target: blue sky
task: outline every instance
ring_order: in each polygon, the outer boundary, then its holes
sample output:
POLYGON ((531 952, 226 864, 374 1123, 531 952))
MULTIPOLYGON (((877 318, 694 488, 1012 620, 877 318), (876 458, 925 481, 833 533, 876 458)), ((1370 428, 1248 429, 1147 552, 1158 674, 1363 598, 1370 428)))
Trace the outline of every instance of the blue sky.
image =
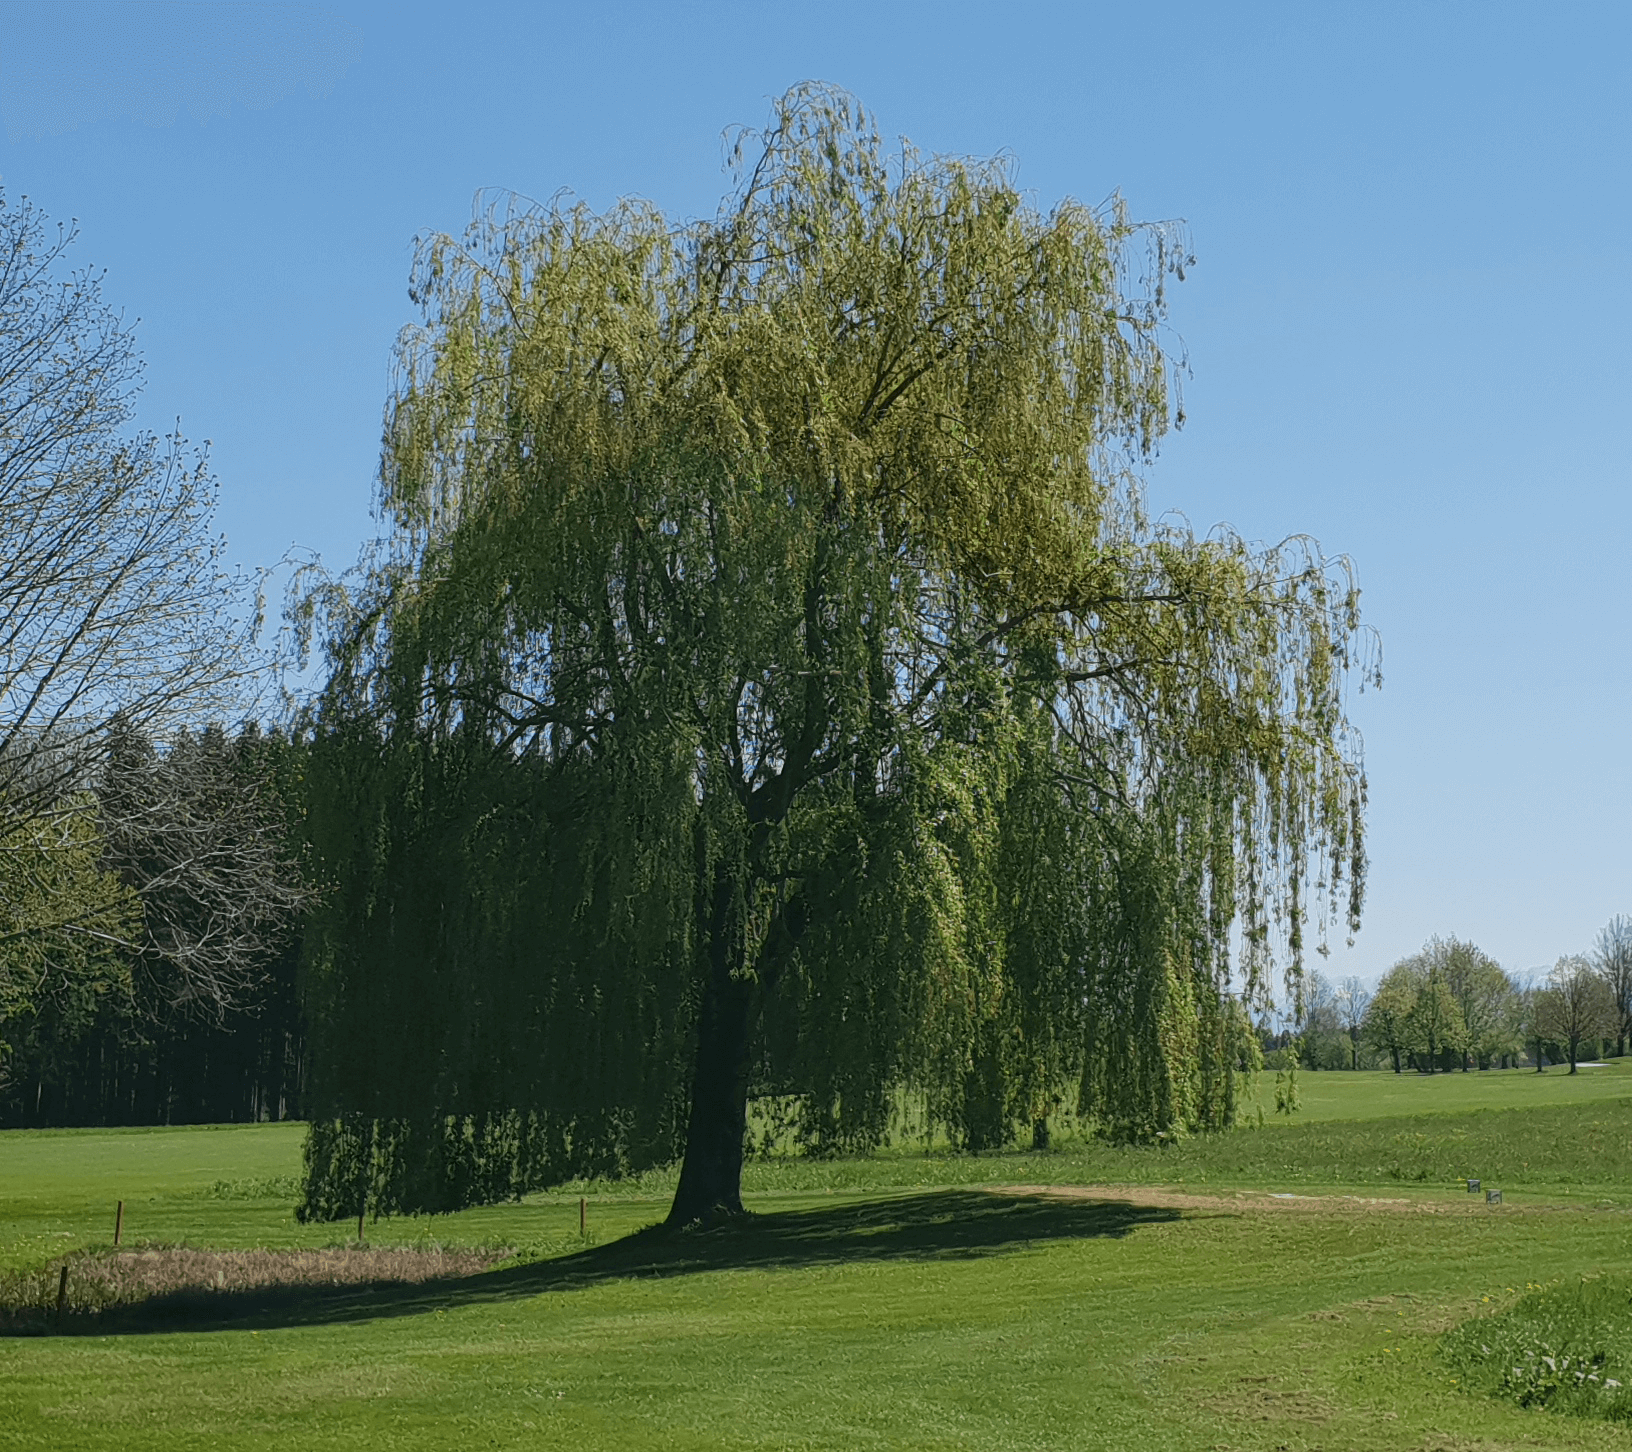
POLYGON ((1136 217, 1187 220, 1200 264, 1172 298, 1172 322, 1190 355, 1186 429, 1168 441, 1148 480, 1151 506, 1267 541, 1300 531, 1353 558, 1384 653, 1385 688, 1355 701, 1371 774, 1372 879, 1365 930, 1326 970, 1372 976, 1437 932, 1470 937, 1517 971, 1587 947, 1609 915, 1632 911, 1632 773, 1628 766, 1629 361, 1628 6, 1617 4, 1044 4, 276 5, 207 0, 0 1, 0 182, 82 228, 77 260, 106 268, 106 296, 136 318, 148 368, 141 423, 210 438, 234 557, 261 566, 298 544, 344 566, 371 532, 371 486, 393 337, 414 316, 404 288, 415 233, 462 227, 478 187, 509 188, 540 199, 567 187, 598 206, 637 193, 680 215, 711 211, 723 189, 721 129, 764 120, 769 98, 805 77, 840 83, 925 150, 1012 155, 1039 204, 1122 192, 1136 217))

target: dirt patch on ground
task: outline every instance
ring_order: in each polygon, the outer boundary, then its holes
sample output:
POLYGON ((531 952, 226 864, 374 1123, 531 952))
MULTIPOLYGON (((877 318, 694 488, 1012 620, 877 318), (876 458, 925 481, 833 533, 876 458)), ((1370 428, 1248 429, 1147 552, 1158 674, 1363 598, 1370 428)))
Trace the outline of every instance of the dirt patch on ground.
POLYGON ((319 1250, 269 1250, 217 1251, 179 1247, 156 1247, 96 1252, 0 1281, 0 1330, 15 1332, 44 1329, 59 1323, 58 1301, 61 1294, 61 1322, 74 1322, 142 1309, 188 1305, 205 1310, 211 1301, 257 1293, 306 1288, 369 1287, 419 1283, 474 1274, 504 1258, 508 1251, 353 1247, 319 1250))
POLYGON ((1351 1195, 1309 1195, 1250 1190, 1221 1191, 1203 1194, 1161 1187, 1131 1186, 1008 1185, 991 1187, 992 1193, 1072 1199, 1116 1200, 1141 1206, 1180 1209, 1284 1212, 1288 1213, 1365 1214, 1389 1213, 1435 1215, 1510 1212, 1514 1207, 1487 1206, 1482 1198, 1437 1200, 1351 1195))

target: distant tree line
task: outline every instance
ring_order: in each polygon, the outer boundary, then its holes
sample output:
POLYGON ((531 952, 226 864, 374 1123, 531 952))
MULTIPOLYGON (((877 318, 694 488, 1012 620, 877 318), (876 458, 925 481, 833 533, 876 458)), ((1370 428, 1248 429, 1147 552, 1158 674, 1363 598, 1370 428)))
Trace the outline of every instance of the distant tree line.
POLYGON ((1624 1056, 1632 1029, 1632 920, 1618 915, 1601 931, 1592 954, 1562 956, 1545 975, 1511 975, 1473 943, 1453 938, 1433 938, 1421 951, 1397 962, 1373 989, 1351 976, 1334 985, 1316 971, 1306 981, 1300 1010, 1291 1024, 1261 1034, 1271 1064, 1287 1061, 1295 1052, 1299 1067, 1320 1070, 1375 1068, 1431 1073, 1512 1067, 1525 1058, 1540 1071, 1549 1064, 1568 1064, 1572 1074, 1583 1057, 1609 1050, 1624 1056))
POLYGON ((305 1031, 296 988, 302 899, 291 818, 298 810, 296 755, 285 740, 250 726, 231 737, 218 726, 179 734, 162 750, 141 731, 122 729, 101 770, 86 780, 61 819, 73 824, 68 852, 60 835, 27 863, 16 850, 5 863, 14 881, 49 874, 51 922, 29 921, 27 896, 14 893, 0 938, 0 1127, 241 1121, 297 1117, 305 1071, 305 1031), (64 926, 74 905, 97 907, 64 926))

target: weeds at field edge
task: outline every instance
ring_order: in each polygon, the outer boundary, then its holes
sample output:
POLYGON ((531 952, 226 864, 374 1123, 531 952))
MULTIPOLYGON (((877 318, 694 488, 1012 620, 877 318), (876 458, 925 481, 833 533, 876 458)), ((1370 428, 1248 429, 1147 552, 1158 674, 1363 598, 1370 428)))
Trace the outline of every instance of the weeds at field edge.
POLYGON ((351 1288, 360 1290, 470 1276, 509 1256, 508 1249, 468 1250, 350 1247, 315 1250, 268 1250, 214 1251, 181 1246, 146 1246, 82 1252, 46 1267, 0 1277, 0 1334, 41 1334, 55 1330, 82 1330, 103 1324, 110 1315, 137 1310, 181 1315, 193 1310, 207 1316, 219 1306, 249 1294, 298 1288, 351 1288), (57 1296, 66 1287, 60 1315, 57 1296))
POLYGON ((1476 1316, 1448 1333, 1440 1341, 1441 1356, 1459 1375, 1465 1389, 1517 1404, 1580 1417, 1624 1423, 1632 1421, 1632 1276, 1583 1276, 1573 1283, 1528 1286, 1522 1298, 1497 1313, 1476 1316))

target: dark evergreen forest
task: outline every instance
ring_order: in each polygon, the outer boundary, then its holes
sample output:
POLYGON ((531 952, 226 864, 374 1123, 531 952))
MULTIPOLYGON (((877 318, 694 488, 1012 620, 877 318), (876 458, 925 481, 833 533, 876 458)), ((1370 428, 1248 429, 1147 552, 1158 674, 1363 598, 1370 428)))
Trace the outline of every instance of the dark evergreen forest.
POLYGON ((124 731, 103 768, 58 813, 85 824, 87 849, 58 871, 54 889, 68 905, 88 901, 99 908, 95 920, 64 911, 32 933, 19 926, 0 940, 0 965, 16 1000, 0 1020, 0 1128, 241 1122, 300 1117, 306 1076, 306 1031, 297 988, 302 939, 297 864, 303 808, 299 754, 284 738, 248 725, 231 737, 219 727, 181 733, 160 747, 140 732, 124 731), (109 900, 121 905, 117 933, 102 930, 109 900), (100 809, 88 812, 76 803, 93 794, 100 809))
POLYGON ((293 943, 268 965, 266 981, 253 998, 219 1021, 192 1018, 178 1011, 153 1021, 123 1003, 99 1001, 88 1014, 52 1011, 19 1025, 6 1025, 9 1052, 0 1086, 0 1128, 218 1123, 300 1118, 306 1070, 306 1032, 296 993, 297 943, 293 943))

